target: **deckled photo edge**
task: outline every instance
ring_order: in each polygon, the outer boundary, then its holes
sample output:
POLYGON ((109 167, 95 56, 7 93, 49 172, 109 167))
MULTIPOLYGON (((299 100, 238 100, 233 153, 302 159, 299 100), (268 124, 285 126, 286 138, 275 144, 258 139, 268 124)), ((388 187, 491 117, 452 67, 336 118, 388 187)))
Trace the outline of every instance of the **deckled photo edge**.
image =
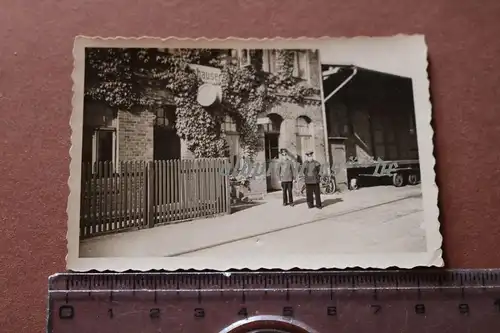
POLYGON ((73 56, 73 70, 71 74, 72 82, 72 110, 70 118, 71 137, 70 158, 70 169, 68 182, 69 192, 67 207, 68 222, 67 225, 67 248, 66 263, 67 269, 71 269, 71 263, 78 262, 79 258, 79 228, 80 194, 81 164, 82 144, 83 106, 84 58, 85 42, 87 39, 76 37, 74 43, 72 52, 73 56))
POLYGON ((429 185, 424 193, 425 207, 429 217, 425 220, 427 240, 427 251, 435 254, 434 257, 433 265, 437 267, 444 267, 442 247, 443 243, 443 237, 441 233, 440 213, 438 200, 439 196, 439 188, 436 182, 436 159, 434 145, 434 128, 432 127, 433 109, 431 100, 430 89, 428 51, 428 46, 424 36, 422 34, 421 39, 422 49, 423 51, 421 56, 422 66, 426 70, 422 71, 421 94, 422 107, 425 112, 426 119, 425 124, 426 129, 423 138, 426 142, 424 152, 428 159, 425 171, 428 175, 429 181, 429 185))
POLYGON ((219 270, 240 269, 256 269, 267 268, 284 269, 299 268, 308 269, 360 267, 365 268, 385 268, 389 267, 412 268, 418 266, 443 266, 441 246, 442 242, 439 220, 439 209, 437 205, 438 189, 435 180, 435 159, 433 145, 434 132, 431 125, 432 113, 428 75, 427 48, 423 35, 400 35, 381 37, 352 37, 332 38, 328 37, 312 38, 305 37, 297 38, 271 38, 267 39, 249 38, 245 39, 231 37, 226 39, 190 38, 164 38, 142 37, 135 38, 115 37, 108 38, 76 36, 73 51, 74 58, 72 111, 70 123, 72 128, 70 156, 70 177, 68 183, 70 191, 68 202, 67 268, 74 271, 99 270, 107 270, 122 271, 132 269, 140 270, 161 269, 173 270, 182 269, 215 269, 219 270), (197 257, 177 258, 171 257, 79 258, 79 224, 82 132, 83 112, 83 97, 84 51, 86 47, 152 47, 179 48, 239 48, 238 43, 243 43, 240 48, 279 49, 320 49, 330 42, 345 40, 359 40, 394 39, 402 37, 407 39, 411 37, 413 45, 420 44, 419 57, 414 56, 422 63, 414 65, 419 67, 419 76, 413 78, 415 109, 422 114, 417 114, 418 147, 421 154, 425 156, 420 162, 423 182, 424 203, 425 221, 422 226, 426 231, 427 253, 406 253, 371 255, 367 254, 345 255, 298 255, 287 258, 250 258, 245 264, 237 265, 210 257, 197 257))

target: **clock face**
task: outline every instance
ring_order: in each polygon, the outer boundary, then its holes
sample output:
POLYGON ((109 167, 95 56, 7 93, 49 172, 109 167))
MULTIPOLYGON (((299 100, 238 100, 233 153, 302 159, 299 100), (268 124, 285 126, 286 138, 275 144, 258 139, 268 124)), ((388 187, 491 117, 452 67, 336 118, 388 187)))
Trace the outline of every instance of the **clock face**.
POLYGON ((198 92, 197 100, 199 104, 206 107, 211 105, 216 102, 219 96, 219 90, 220 88, 211 84, 204 84, 199 87, 198 92))

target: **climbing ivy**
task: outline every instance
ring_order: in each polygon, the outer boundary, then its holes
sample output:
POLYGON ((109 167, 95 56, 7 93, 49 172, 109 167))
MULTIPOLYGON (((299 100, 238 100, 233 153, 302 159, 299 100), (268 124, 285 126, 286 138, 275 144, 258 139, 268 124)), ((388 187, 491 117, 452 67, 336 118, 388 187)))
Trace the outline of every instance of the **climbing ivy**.
POLYGON ((259 148, 259 138, 257 120, 259 114, 269 109, 278 101, 280 96, 285 96, 299 103, 314 92, 313 88, 304 85, 293 76, 293 53, 288 50, 276 50, 277 73, 267 73, 262 70, 261 55, 255 50, 250 52, 251 65, 243 67, 239 66, 237 59, 229 57, 219 50, 201 49, 177 49, 170 52, 154 49, 90 49, 87 54, 86 89, 86 97, 104 102, 113 107, 133 112, 134 106, 154 107, 157 102, 155 96, 146 92, 156 89, 165 89, 173 95, 176 107, 176 131, 196 157, 221 157, 227 155, 227 144, 221 126, 226 115, 232 117, 238 125, 243 156, 252 160, 259 148), (222 108, 204 108, 196 100, 198 87, 201 83, 196 74, 188 64, 199 64, 221 68, 222 108))

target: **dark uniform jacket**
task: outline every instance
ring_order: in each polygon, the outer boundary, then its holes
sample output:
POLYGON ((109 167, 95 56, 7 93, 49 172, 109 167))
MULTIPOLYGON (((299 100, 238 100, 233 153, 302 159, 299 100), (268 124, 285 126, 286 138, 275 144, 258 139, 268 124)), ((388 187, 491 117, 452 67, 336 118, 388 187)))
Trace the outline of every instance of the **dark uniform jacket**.
POLYGON ((304 178, 306 184, 319 184, 320 180, 320 173, 321 165, 318 161, 314 160, 310 161, 305 161, 302 167, 302 171, 304 178))
POLYGON ((292 182, 295 178, 295 169, 294 162, 291 160, 281 160, 279 163, 278 170, 281 183, 282 182, 292 182))

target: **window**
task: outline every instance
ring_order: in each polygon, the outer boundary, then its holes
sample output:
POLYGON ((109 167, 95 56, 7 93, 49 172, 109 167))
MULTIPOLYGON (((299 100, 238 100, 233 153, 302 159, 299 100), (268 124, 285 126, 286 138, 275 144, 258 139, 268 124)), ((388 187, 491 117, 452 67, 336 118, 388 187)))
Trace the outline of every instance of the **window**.
POLYGON ((308 80, 309 72, 308 74, 309 69, 308 62, 308 56, 307 51, 303 50, 299 50, 301 51, 295 51, 294 54, 294 68, 293 75, 296 77, 306 80, 308 80))
POLYGON ((176 118, 175 113, 175 107, 171 106, 173 107, 165 107, 157 108, 156 111, 155 126, 161 127, 167 129, 175 129, 175 122, 176 118))
POLYGON ((398 142, 393 121, 394 120, 390 116, 383 113, 372 114, 371 120, 372 124, 373 137, 375 152, 375 158, 380 158, 383 160, 393 160, 398 159, 399 153, 398 146, 398 142))
POLYGON ((343 104, 338 103, 334 104, 327 105, 327 110, 328 136, 333 138, 348 137, 352 134, 351 127, 351 123, 349 118, 348 111, 347 107, 343 104))
POLYGON ((280 115, 275 114, 271 114, 267 116, 269 118, 269 122, 265 124, 263 124, 263 129, 265 133, 274 133, 279 134, 281 126, 282 120, 283 120, 280 115))
POLYGON ((296 123, 296 140, 297 154, 303 158, 305 157, 305 153, 308 151, 314 150, 313 142, 312 129, 312 122, 308 117, 302 116, 297 118, 296 123))
POLYGON ((237 125, 234 119, 230 115, 226 115, 224 120, 223 127, 224 132, 226 132, 226 134, 230 132, 238 132, 237 125))
POLYGON ((409 132, 411 135, 415 135, 416 131, 416 125, 414 113, 415 112, 411 111, 409 116, 410 126, 409 132))
POLYGON ((224 123, 222 124, 222 128, 225 133, 229 151, 229 156, 233 164, 235 164, 240 154, 240 136, 238 131, 237 124, 231 116, 227 115, 226 114, 224 123))
POLYGON ((94 130, 93 141, 93 154, 92 158, 94 165, 94 172, 98 172, 102 170, 106 174, 110 174, 114 171, 114 167, 116 164, 116 130, 113 128, 98 128, 94 130), (110 168, 106 170, 104 168, 104 162, 107 162, 110 168))
POLYGON ((241 49, 239 50, 238 51, 239 59, 240 63, 240 67, 243 67, 251 65, 250 52, 248 49, 241 49))
POLYGON ((270 73, 273 73, 277 71, 276 63, 277 59, 276 54, 276 50, 264 50, 263 55, 263 70, 270 73))
MULTIPOLYGON (((297 51, 293 51, 293 76, 299 78, 306 80, 309 80, 309 59, 308 55, 307 50, 299 50, 297 51)), ((277 65, 277 50, 264 50, 263 55, 263 69, 268 72, 274 73, 279 69, 277 65)))
POLYGON ((270 134, 265 137, 265 159, 268 163, 269 162, 274 159, 278 159, 279 157, 279 135, 274 134, 270 134))
POLYGON ((266 116, 269 120, 267 124, 262 124, 265 135, 264 137, 265 141, 265 158, 267 162, 268 162, 279 157, 279 141, 281 125, 283 121, 283 119, 280 115, 276 114, 270 114, 266 116))

